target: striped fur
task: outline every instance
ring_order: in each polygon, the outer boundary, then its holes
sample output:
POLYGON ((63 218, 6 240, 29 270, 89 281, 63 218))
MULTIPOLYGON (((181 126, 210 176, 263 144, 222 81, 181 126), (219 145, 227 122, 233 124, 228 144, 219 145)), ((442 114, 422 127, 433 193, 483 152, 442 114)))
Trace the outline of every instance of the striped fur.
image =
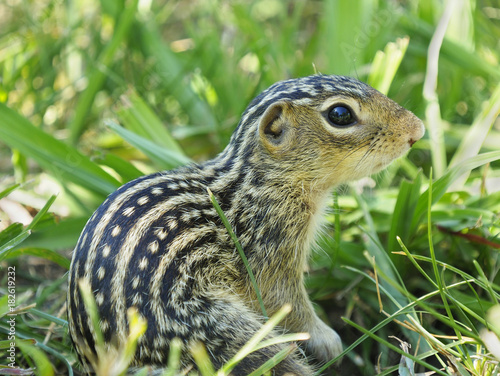
MULTIPOLYGON (((215 366, 220 367, 259 329, 263 321, 257 301, 241 259, 208 197, 207 187, 213 192, 229 220, 242 245, 259 285, 267 311, 271 315, 287 302, 294 308, 283 325, 284 330, 310 332, 312 338, 305 344, 306 351, 320 361, 327 361, 341 351, 341 342, 337 334, 316 316, 303 285, 303 276, 312 242, 319 227, 327 195, 333 186, 378 171, 407 150, 423 133, 423 125, 414 115, 367 85, 349 77, 316 75, 277 83, 254 99, 246 110, 226 149, 212 161, 142 177, 126 184, 109 196, 88 221, 75 249, 69 276, 68 319, 71 336, 82 360, 90 371, 88 360, 95 356, 94 335, 78 289, 78 281, 83 278, 89 281, 97 303, 101 320, 100 325, 109 348, 124 342, 128 332, 126 310, 133 305, 148 322, 146 334, 139 342, 134 364, 160 367, 166 363, 170 340, 179 337, 184 344, 183 367, 193 363, 187 350, 196 341, 204 342, 215 366), (337 103, 350 106, 359 120, 356 125, 343 128, 332 127, 324 113, 337 103), (274 127, 281 127, 277 137, 270 137, 274 127)), ((276 345, 251 354, 232 373, 237 375, 250 373, 283 347, 276 345)), ((293 354, 274 369, 275 373, 312 374, 312 369, 298 354, 293 354)))

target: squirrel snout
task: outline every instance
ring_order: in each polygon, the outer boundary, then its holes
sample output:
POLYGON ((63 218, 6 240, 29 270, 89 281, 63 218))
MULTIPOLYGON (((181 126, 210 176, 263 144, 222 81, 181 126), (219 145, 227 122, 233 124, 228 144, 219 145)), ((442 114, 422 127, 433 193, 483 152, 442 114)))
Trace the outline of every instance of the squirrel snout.
POLYGON ((418 121, 416 125, 416 129, 413 135, 411 135, 408 141, 410 147, 411 147, 419 140, 424 136, 425 132, 425 127, 423 123, 419 118, 418 121))

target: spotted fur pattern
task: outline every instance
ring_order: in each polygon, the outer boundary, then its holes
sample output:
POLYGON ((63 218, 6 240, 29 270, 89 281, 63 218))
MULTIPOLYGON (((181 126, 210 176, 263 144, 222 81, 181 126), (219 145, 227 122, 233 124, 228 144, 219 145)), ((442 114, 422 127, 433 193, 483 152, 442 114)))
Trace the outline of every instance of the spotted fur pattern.
MULTIPOLYGON (((78 288, 78 281, 83 278, 89 282, 98 306, 101 328, 108 348, 124 342, 128 332, 126 311, 135 306, 148 323, 146 334, 140 340, 133 364, 159 366, 165 365, 171 340, 176 336, 182 340, 184 348, 182 360, 185 367, 193 363, 186 349, 199 340, 207 347, 215 367, 220 367, 262 326, 263 319, 246 271, 233 243, 209 199, 207 187, 214 193, 240 241, 255 275, 268 313, 272 314, 287 302, 294 308, 283 324, 283 330, 312 333, 305 350, 319 361, 327 361, 341 352, 341 341, 337 334, 317 317, 303 285, 303 276, 312 242, 320 224, 326 197, 333 186, 378 171, 407 150, 423 133, 422 123, 412 114, 367 85, 349 77, 317 75, 276 83, 254 99, 246 110, 227 148, 216 158, 208 162, 142 177, 126 184, 110 195, 89 220, 75 249, 69 275, 68 318, 70 333, 82 360, 90 371, 87 359, 95 356, 94 334, 78 288), (357 124, 347 127, 336 127, 329 123, 326 114, 329 108, 339 104, 347 106, 356 114, 357 124)), ((237 375, 250 373, 283 347, 276 345, 251 354, 232 373, 237 375)), ((312 369, 298 354, 293 354, 274 369, 275 373, 312 374, 312 369)))

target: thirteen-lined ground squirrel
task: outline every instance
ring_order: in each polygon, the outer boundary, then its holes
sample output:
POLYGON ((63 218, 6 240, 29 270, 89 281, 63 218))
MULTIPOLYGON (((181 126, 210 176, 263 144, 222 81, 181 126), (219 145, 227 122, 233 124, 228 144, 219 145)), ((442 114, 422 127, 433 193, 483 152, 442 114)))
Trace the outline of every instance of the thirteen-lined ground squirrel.
MULTIPOLYGON (((234 244, 210 201, 207 188, 213 192, 238 237, 257 280, 267 312, 271 315, 288 302, 293 308, 283 325, 286 330, 293 332, 309 332, 312 338, 306 342, 306 351, 321 361, 328 361, 341 352, 341 341, 337 333, 319 319, 314 311, 303 284, 303 274, 330 190, 336 185, 375 173, 408 150, 424 133, 422 122, 414 115, 366 84, 348 77, 316 75, 276 83, 253 100, 245 112, 226 149, 214 159, 200 165, 194 165, 142 177, 126 184, 109 196, 87 223, 74 252, 69 278, 68 317, 71 336, 80 355, 95 353, 93 335, 78 288, 78 279, 85 278, 89 282, 97 303, 105 340, 108 344, 123 342, 128 330, 126 310, 134 305, 149 324, 140 342, 135 358, 135 365, 165 365, 171 340, 176 336, 182 340, 186 349, 199 340, 206 345, 215 367, 220 367, 262 326, 263 318, 247 272, 234 244)), ((281 349, 280 345, 254 352, 234 369, 233 374, 247 374, 281 349)), ((312 374, 312 368, 295 353, 274 368, 275 373, 312 374)), ((186 350, 182 359, 185 366, 192 362, 186 350)))

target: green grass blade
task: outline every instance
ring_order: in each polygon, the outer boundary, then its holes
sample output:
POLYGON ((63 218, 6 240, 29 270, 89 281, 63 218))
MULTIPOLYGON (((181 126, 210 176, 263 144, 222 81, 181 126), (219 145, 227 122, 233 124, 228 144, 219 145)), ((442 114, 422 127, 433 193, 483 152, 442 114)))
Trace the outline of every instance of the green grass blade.
MULTIPOLYGON (((368 229, 364 230, 370 240, 365 243, 370 256, 375 258, 375 264, 387 275, 394 281, 399 280, 401 285, 403 285, 401 277, 399 274, 392 261, 383 247, 377 234, 375 224, 365 201, 362 197, 352 190, 355 197, 363 213, 365 220, 367 223, 368 229)), ((394 296, 400 307, 407 304, 407 299, 397 291, 388 286, 387 287, 390 291, 392 296, 394 296)))
POLYGON ((136 352, 139 339, 144 335, 147 329, 147 321, 139 313, 138 309, 135 307, 129 307, 127 310, 128 332, 127 339, 124 345, 122 353, 120 359, 123 365, 123 368, 127 368, 134 358, 136 352))
POLYGON ((284 348, 264 363, 254 371, 247 376, 260 376, 269 372, 278 364, 294 351, 298 347, 293 344, 284 348))
POLYGON ((447 164, 444 139, 444 124, 442 119, 439 100, 437 92, 438 70, 438 65, 441 46, 453 11, 454 2, 448 2, 432 37, 428 48, 426 74, 423 91, 423 95, 426 102, 426 116, 428 131, 430 139, 432 162, 433 169, 437 177, 441 177, 445 170, 447 164))
MULTIPOLYGON (((417 298, 410 293, 408 291, 404 286, 387 276, 384 271, 375 264, 374 265, 379 276, 378 282, 381 280, 385 280, 388 284, 405 296, 410 302, 406 307, 410 308, 416 304, 421 307, 424 311, 433 316, 448 326, 458 331, 462 332, 466 335, 475 339, 479 339, 475 332, 463 327, 455 322, 454 320, 450 320, 448 316, 441 315, 439 312, 424 301, 432 297, 440 294, 439 288, 421 297, 417 298)), ((466 305, 456 301, 452 296, 448 295, 447 297, 462 305, 460 307, 466 311, 476 319, 483 325, 485 324, 485 320, 480 317, 467 307, 466 305)), ((382 292, 397 305, 398 304, 395 298, 391 293, 393 291, 386 288, 387 284, 379 284, 379 287, 382 292)), ((470 279, 455 283, 446 287, 449 289, 468 284, 472 281, 476 282, 478 281, 471 277, 470 279)), ((414 310, 409 310, 407 315, 409 320, 415 325, 421 327, 417 319, 414 310)), ((375 279, 351 267, 345 267, 348 269, 363 275, 374 282, 372 283, 377 283, 375 279)), ((436 341, 433 337, 426 336, 428 341, 436 341)), ((431 258, 426 258, 430 264, 432 262, 431 258)), ((442 265, 446 265, 443 264, 436 261, 437 264, 442 265)), ((399 311, 401 311, 403 307, 399 306, 399 311)))
POLYGON ((335 219, 334 228, 334 246, 330 248, 332 249, 330 272, 334 272, 333 271, 336 265, 338 256, 340 251, 341 235, 340 209, 338 197, 338 191, 334 191, 333 195, 333 199, 334 221, 335 219))
POLYGON ((43 168, 64 185, 70 181, 102 195, 106 195, 115 190, 121 184, 76 149, 58 140, 34 126, 25 118, 2 103, 0 103, 0 139, 12 148, 17 149, 27 156, 32 158, 43 168))
MULTIPOLYGON (((494 294, 495 300, 500 300, 500 293, 495 293, 494 289, 500 291, 500 286, 494 284, 490 282, 483 282, 481 277, 478 279, 469 274, 464 272, 456 267, 446 263, 436 260, 439 266, 459 275, 460 275, 463 280, 468 281, 472 281, 478 286, 482 289, 489 290, 494 294)), ((432 261, 429 257, 413 254, 412 257, 416 260, 425 261, 423 262, 431 263, 432 261)), ((495 303, 491 303, 492 305, 495 303)))
POLYGON ((103 13, 111 15, 113 18, 117 18, 123 10, 124 5, 125 7, 126 1, 122 0, 100 0, 99 2, 103 13))
MULTIPOLYGON (((5 350, 3 349, 8 349, 12 346, 10 345, 11 341, 9 340, 0 340, 0 349, 5 350)), ((34 340, 29 339, 27 340, 17 340, 28 344, 36 344, 36 341, 34 340)), ((5 300, 5 304, 7 307, 7 295, 6 295, 1 298, 2 299, 1 303, 3 304, 5 300)), ((29 376, 33 375, 31 374, 33 373, 29 373, 29 376)), ((0 374, 1 376, 1 372, 0 374)))
MULTIPOLYGON (((446 192, 455 180, 465 173, 484 164, 495 161, 500 159, 500 151, 496 151, 478 155, 465 161, 459 165, 449 169, 446 172, 441 178, 433 182, 432 195, 432 204, 436 203, 446 192)), ((420 197, 416 206, 410 228, 410 233, 415 233, 416 229, 420 224, 428 209, 428 205, 429 189, 420 196, 420 197)))
MULTIPOLYGON (((445 59, 453 63, 455 67, 458 67, 469 73, 486 77, 491 77, 496 80, 500 80, 500 71, 497 65, 485 59, 476 52, 472 51, 461 45, 445 37, 441 47, 441 56, 445 59)), ((415 37, 422 37, 429 41, 434 33, 434 27, 425 21, 416 17, 412 16, 407 13, 402 15, 399 21, 400 25, 404 28, 407 33, 415 37)))
POLYGON ((9 259, 17 257, 24 255, 28 255, 37 257, 42 258, 55 263, 68 270, 70 266, 70 260, 50 249, 38 248, 20 248, 13 250, 6 255, 3 259, 9 259))
POLYGON ((142 43, 147 55, 155 58, 158 72, 163 79, 164 84, 169 91, 176 99, 184 110, 189 115, 192 124, 201 125, 207 125, 215 129, 217 122, 210 109, 206 103, 201 100, 184 80, 185 74, 182 62, 170 48, 165 43, 159 31, 152 22, 147 24, 141 24, 141 28, 142 43))
POLYGON ((215 370, 209 356, 205 346, 201 342, 197 342, 191 346, 190 351, 200 372, 201 376, 216 376, 215 370))
POLYGON ((158 117, 140 96, 133 90, 129 90, 126 94, 121 97, 122 105, 117 112, 122 124, 134 133, 180 155, 185 156, 185 153, 177 142, 172 136, 158 117))
MULTIPOLYGON (((346 348, 335 358, 331 360, 320 368, 315 374, 315 376, 319 376, 329 367, 344 356, 350 353, 358 346, 367 339, 370 337, 366 334, 363 335, 346 348)), ((417 302, 410 302, 408 305, 399 309, 391 315, 382 320, 383 321, 378 322, 376 326, 372 327, 369 331, 374 333, 381 329, 393 321, 394 319, 403 314, 409 309, 413 309, 417 302)), ((353 268, 348 268, 364 276, 369 279, 371 279, 367 274, 353 268)), ((372 279, 373 283, 375 281, 372 279)))
MULTIPOLYGON (((452 345, 445 346, 427 332, 418 322, 414 317, 414 307, 418 305, 425 311, 444 323, 458 330, 464 330, 464 328, 449 320, 447 316, 441 315, 429 305, 423 302, 438 295, 440 291, 436 290, 418 298, 413 296, 392 281, 389 282, 407 295, 410 301, 406 306, 400 308, 395 312, 380 322, 374 327, 369 330, 370 333, 375 333, 383 327, 401 315, 405 314, 413 325, 419 328, 422 333, 426 333, 427 340, 433 343, 433 347, 438 348, 448 347, 452 345)), ((342 352, 343 353, 323 366, 316 374, 317 376, 338 359, 351 351, 369 336, 365 334, 342 352)), ((376 283, 375 279, 366 273, 351 267, 345 267, 355 272, 376 283)), ((467 281, 462 281, 449 286, 447 288, 457 288, 469 282, 467 281)), ((390 296, 388 291, 382 286, 380 286, 382 292, 394 300, 394 298, 390 296)), ((466 333, 476 339, 479 338, 473 333, 466 333)), ((460 355, 454 352, 450 349, 448 349, 454 356, 460 355)), ((430 350, 429 353, 436 353, 436 350, 430 350)), ((383 277, 387 280, 387 276, 383 277)))
MULTIPOLYGON (((435 290, 427 294, 418 298, 405 292, 411 302, 406 306, 401 308, 389 317, 392 321, 402 314, 406 314, 409 322, 418 330, 420 335, 428 342, 432 344, 432 348, 439 349, 453 345, 445 346, 419 323, 411 312, 414 312, 414 307, 419 306, 421 310, 432 316, 454 330, 460 332, 476 341, 480 341, 477 331, 471 330, 462 324, 449 319, 448 315, 443 315, 431 306, 432 302, 428 304, 425 301, 440 295, 440 290, 435 290)), ((460 308, 464 309, 476 319, 479 317, 481 325, 485 325, 486 321, 467 308, 466 304, 461 304, 460 308)), ((448 286, 446 286, 450 289, 458 288, 464 285, 468 285, 470 281, 461 281, 448 286)), ((365 273, 359 271, 352 268, 347 268, 363 275, 375 283, 377 282, 365 273)), ((462 355, 460 353, 450 348, 448 350, 453 356, 458 357, 462 355)), ((380 329, 380 324, 370 330, 373 333, 380 329)), ((384 294, 388 294, 384 287, 380 288, 384 294)), ((393 281, 388 281, 393 285, 399 288, 393 281)), ((387 319, 382 322, 387 322, 387 319)), ((422 346, 419 347, 422 351, 422 346)), ((449 297, 453 300, 453 297, 449 297)))
POLYGON ((493 289, 491 282, 487 279, 486 275, 483 270, 479 264, 476 260, 473 260, 474 265, 479 274, 480 278, 486 286, 486 289, 488 292, 492 301, 496 304, 498 304, 499 300, 493 289))
POLYGON ((420 195, 420 190, 422 182, 422 176, 420 172, 412 183, 404 179, 400 185, 397 199, 391 221, 391 226, 388 237, 388 246, 387 248, 388 252, 397 251, 397 236, 405 241, 411 236, 410 227, 411 222, 406 219, 408 218, 412 218, 420 195))
POLYGON ((141 151, 160 167, 163 169, 170 169, 191 163, 191 160, 183 155, 171 150, 166 149, 161 146, 126 129, 111 121, 107 121, 106 124, 108 126, 126 141, 141 151))
POLYGON ((28 355, 34 362, 36 366, 37 375, 42 376, 54 376, 54 370, 52 365, 49 361, 46 355, 37 347, 26 343, 22 341, 17 341, 16 346, 20 348, 23 353, 28 355))
POLYGON ((395 75, 406 52, 409 42, 409 37, 399 38, 394 42, 389 42, 383 51, 379 50, 375 55, 367 82, 376 89, 387 95, 388 92, 395 75))
POLYGON ((15 190, 20 187, 20 184, 15 184, 7 188, 0 192, 0 199, 7 196, 15 190))
POLYGON ((83 300, 86 313, 90 319, 91 329, 92 335, 95 342, 95 347, 98 354, 103 354, 105 349, 104 344, 104 337, 102 333, 101 328, 99 324, 99 317, 97 305, 88 280, 82 278, 78 282, 79 289, 83 300))
POLYGON ((286 316, 290 312, 292 308, 290 305, 285 305, 272 316, 257 332, 222 368, 223 374, 229 374, 231 371, 238 363, 252 352, 256 350, 261 342, 286 316))
POLYGON ((35 315, 54 323, 65 328, 69 327, 67 321, 55 316, 49 314, 38 309, 34 308, 30 308, 30 312, 34 314, 35 315))
MULTIPOLYGON (((464 161, 478 154, 482 146, 500 113, 500 83, 495 89, 487 102, 485 103, 481 112, 476 118, 457 149, 450 163, 450 167, 458 165, 464 161)), ((456 180, 452 186, 456 190, 461 189, 469 174, 466 173, 456 180)))
MULTIPOLYGON (((427 313, 431 315, 449 327, 477 340, 479 338, 474 331, 471 331, 452 320, 447 316, 440 313, 429 304, 424 302, 429 298, 435 296, 440 295, 440 290, 438 289, 419 298, 417 298, 407 291, 404 287, 388 277, 381 269, 377 267, 377 271, 379 275, 379 280, 382 279, 389 283, 389 285, 397 290, 406 297, 411 302, 406 307, 414 307, 413 303, 419 306, 427 313)), ((461 308, 465 310, 481 323, 483 325, 485 324, 485 320, 480 317, 461 303, 461 308)), ((414 325, 421 326, 416 318, 415 311, 411 310, 407 315, 408 318, 414 325)), ((386 289, 383 285, 379 285, 381 291, 393 301, 396 299, 390 294, 390 290, 386 289)), ((448 289, 453 288, 470 283, 472 280, 458 282, 448 286, 448 289)), ((433 337, 426 336, 427 341, 436 341, 433 337)), ((453 296, 446 296, 449 298, 454 300, 453 296)), ((417 342, 416 337, 411 339, 417 342)), ((370 278, 375 283, 377 282, 372 278, 370 278)), ((426 349, 421 344, 421 348, 426 349)), ((349 268, 347 269, 354 270, 353 268, 349 268)), ((433 262, 429 258, 429 262, 433 262)), ((398 309, 401 310, 402 306, 398 309)), ((456 355, 459 356, 458 352, 456 355)))
POLYGON ((24 231, 24 226, 20 223, 13 223, 0 232, 0 245, 1 245, 9 241, 20 234, 24 231))
POLYGON ((247 271, 261 308, 264 317, 267 318, 268 316, 263 302, 261 293, 257 283, 253 272, 249 264, 246 256, 238 239, 236 235, 232 229, 230 224, 212 192, 208 188, 208 193, 213 206, 216 210, 228 232, 234 243, 241 257, 247 271))
POLYGON ((326 0, 323 5, 323 13, 329 17, 322 17, 321 47, 330 63, 329 68, 337 74, 341 74, 354 75, 355 69, 365 63, 365 59, 364 52, 369 48, 374 36, 366 33, 354 33, 353 30, 363 30, 363 26, 370 22, 374 16, 374 11, 375 1, 369 0, 362 0, 353 2, 344 1, 326 0), (361 41, 356 40, 363 38, 361 41))
POLYGON ((437 374, 446 376, 449 375, 445 372, 424 361, 420 358, 413 355, 405 352, 398 347, 394 345, 388 341, 368 330, 367 330, 354 322, 346 318, 342 319, 348 324, 359 330, 362 333, 367 335, 391 350, 409 358, 415 362, 425 367, 430 370, 432 370, 437 374))
POLYGON ((437 289, 438 287, 436 283, 424 270, 417 262, 415 258, 409 251, 403 242, 399 237, 397 237, 397 241, 398 241, 405 254, 409 259, 417 270, 437 289))
POLYGON ((31 236, 23 242, 23 248, 45 248, 59 250, 74 248, 79 236, 88 220, 88 217, 77 217, 65 219, 51 225, 38 226, 31 236))
MULTIPOLYGON (((441 278, 436 260, 432 232, 432 210, 431 212, 432 204, 432 187, 433 183, 432 178, 432 169, 429 177, 429 188, 427 214, 427 233, 429 248, 435 280, 446 312, 448 316, 451 321, 456 321, 451 311, 448 301, 447 297, 444 290, 444 284, 441 278)), ((461 338, 461 333, 455 329, 455 333, 460 340, 461 338)))
POLYGON ((69 376, 73 376, 73 369, 71 365, 66 357, 66 355, 61 353, 42 343, 38 342, 37 343, 37 347, 41 348, 42 349, 46 352, 54 356, 62 362, 65 366, 68 372, 67 375, 69 376))
MULTIPOLYGON (((381 286, 386 288, 392 303, 397 309, 408 304, 408 293, 402 278, 387 252, 383 247, 377 234, 375 225, 366 203, 359 195, 352 190, 355 197, 356 198, 363 213, 369 229, 364 231, 368 236, 370 240, 365 243, 370 259, 370 263, 377 269, 380 274, 385 276, 389 284, 380 282, 381 286)), ((413 340, 417 341, 417 335, 409 331, 404 332, 413 340)), ((427 350, 427 344, 423 343, 422 346, 424 350, 427 350)), ((413 317, 417 317, 416 312, 413 312, 413 317)))
POLYGON ((38 212, 31 222, 27 227, 26 230, 32 230, 37 224, 40 220, 48 211, 50 207, 56 199, 57 197, 56 195, 52 195, 49 199, 45 204, 43 208, 38 212))
POLYGON ((121 182, 124 183, 135 179, 145 174, 141 171, 131 163, 114 154, 108 153, 103 156, 93 160, 102 165, 107 166, 111 168, 119 174, 121 178, 121 182))
POLYGON ((0 245, 0 261, 6 259, 13 249, 15 247, 22 243, 26 238, 30 236, 31 232, 32 231, 23 231, 23 232, 4 244, 0 245))
POLYGON ((309 333, 302 332, 304 333, 298 333, 286 334, 280 335, 276 337, 272 337, 261 342, 255 349, 256 350, 278 344, 289 343, 293 342, 304 341, 310 339, 309 333))
MULTIPOLYGON (((406 255, 410 260, 414 266, 420 273, 422 275, 441 293, 442 292, 439 288, 438 284, 431 278, 417 262, 415 258, 408 250, 402 241, 398 237, 398 242, 406 255)), ((461 309, 467 311, 468 314, 474 317, 479 321, 482 321, 481 316, 479 316, 469 309, 468 305, 462 303, 463 299, 462 300, 458 299, 458 300, 453 297, 447 286, 444 286, 447 298, 453 301, 457 309, 461 309)), ((478 303, 482 307, 479 297, 473 288, 471 286, 471 289, 478 303)), ((464 315, 465 318, 468 322, 468 326, 474 330, 473 326, 469 319, 464 315)), ((464 281, 470 286, 470 282, 473 278, 471 277, 464 281)), ((430 259, 430 262, 437 265, 437 261, 430 259)), ((495 299, 495 295, 490 292, 493 299, 495 299)), ((443 265, 443 271, 445 268, 443 265)))
POLYGON ((137 10, 138 0, 130 0, 124 9, 115 27, 114 33, 111 40, 101 53, 97 60, 96 65, 89 75, 88 82, 88 86, 82 94, 77 103, 74 115, 69 127, 70 131, 70 141, 74 144, 82 133, 92 106, 96 95, 103 85, 107 77, 106 71, 109 69, 119 47, 125 38, 133 24, 137 10))
POLYGON ((180 365, 180 360, 182 349, 182 342, 179 338, 175 338, 170 342, 169 349, 169 354, 167 364, 167 368, 161 376, 174 376, 178 374, 178 370, 180 365))

